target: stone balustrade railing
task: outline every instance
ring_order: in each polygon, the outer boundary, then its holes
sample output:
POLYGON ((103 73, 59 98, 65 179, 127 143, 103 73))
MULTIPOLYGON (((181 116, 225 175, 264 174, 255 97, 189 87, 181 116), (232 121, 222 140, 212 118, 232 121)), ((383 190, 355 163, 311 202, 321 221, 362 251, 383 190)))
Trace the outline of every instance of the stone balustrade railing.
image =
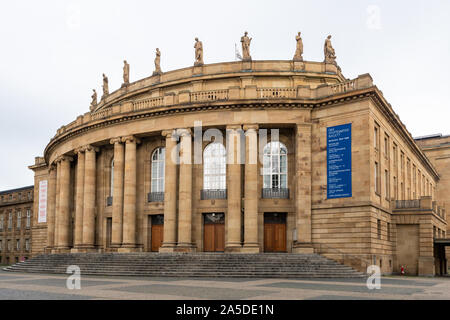
POLYGON ((171 92, 166 93, 162 96, 147 98, 134 101, 123 101, 108 107, 84 114, 80 116, 74 121, 67 125, 63 126, 57 131, 57 135, 62 134, 78 126, 92 121, 101 120, 114 115, 134 111, 139 111, 146 110, 158 107, 168 106, 177 104, 205 102, 224 101, 238 99, 252 98, 261 99, 299 99, 306 100, 323 98, 337 94, 363 89, 373 86, 372 79, 369 74, 364 74, 355 79, 341 83, 328 85, 323 85, 316 88, 312 88, 308 86, 303 86, 280 88, 256 88, 256 86, 249 86, 244 88, 232 87, 228 89, 204 91, 195 91, 183 90, 177 93, 171 92))
POLYGON ((392 210, 405 210, 409 209, 413 211, 416 210, 426 210, 430 211, 434 214, 445 220, 446 218, 445 212, 445 208, 441 206, 435 201, 432 200, 432 197, 428 196, 424 196, 419 199, 407 200, 392 200, 392 210))

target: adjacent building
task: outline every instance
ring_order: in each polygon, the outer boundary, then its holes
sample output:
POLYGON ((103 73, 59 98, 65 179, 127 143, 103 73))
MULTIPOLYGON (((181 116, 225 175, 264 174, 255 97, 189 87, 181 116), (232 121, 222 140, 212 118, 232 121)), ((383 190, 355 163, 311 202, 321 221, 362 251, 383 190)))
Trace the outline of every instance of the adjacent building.
POLYGON ((34 186, 30 186, 21 188, 3 191, 0 191, 0 264, 9 264, 14 263, 28 259, 31 255, 31 240, 32 234, 31 230, 32 226, 33 210, 34 186))

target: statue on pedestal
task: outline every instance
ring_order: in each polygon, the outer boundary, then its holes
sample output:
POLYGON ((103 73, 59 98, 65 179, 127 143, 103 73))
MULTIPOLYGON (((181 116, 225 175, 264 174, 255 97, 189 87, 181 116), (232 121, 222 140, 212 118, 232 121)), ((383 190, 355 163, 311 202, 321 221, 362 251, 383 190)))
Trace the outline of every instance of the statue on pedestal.
POLYGON ((195 41, 196 41, 194 46, 195 50, 195 59, 194 66, 199 66, 203 65, 203 46, 201 40, 200 42, 196 36, 195 41))
POLYGON ((243 37, 241 37, 242 49, 242 59, 243 61, 247 61, 252 60, 250 53, 250 45, 252 38, 247 37, 248 33, 249 32, 245 32, 243 37))
POLYGON ((162 73, 160 65, 161 53, 159 49, 160 48, 156 48, 156 56, 154 61, 155 67, 155 72, 154 70, 153 75, 158 75, 162 74, 162 73))
POLYGON ((297 46, 296 44, 296 51, 293 60, 296 61, 303 61, 303 56, 302 58, 303 50, 303 44, 301 36, 301 32, 298 32, 298 34, 296 37, 297 46))
POLYGON ((324 47, 324 58, 325 56, 324 62, 336 65, 336 60, 335 51, 331 43, 331 35, 328 35, 327 39, 325 40, 324 47))
POLYGON ((130 65, 126 62, 128 61, 124 60, 123 75, 123 85, 121 86, 125 86, 129 84, 129 79, 130 65))
POLYGON ((92 99, 91 103, 90 108, 91 111, 95 110, 95 109, 97 105, 97 94, 95 89, 93 89, 93 93, 91 97, 92 99))
POLYGON ((109 94, 109 90, 108 79, 104 73, 103 75, 103 91, 102 100, 106 98, 109 94))

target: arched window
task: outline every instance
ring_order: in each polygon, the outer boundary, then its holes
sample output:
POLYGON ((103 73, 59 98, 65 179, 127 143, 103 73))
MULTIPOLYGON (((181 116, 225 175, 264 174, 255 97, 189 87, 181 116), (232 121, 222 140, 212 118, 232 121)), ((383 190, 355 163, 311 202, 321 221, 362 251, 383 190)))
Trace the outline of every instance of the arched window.
POLYGON ((287 189, 287 149, 285 145, 280 142, 276 141, 267 143, 263 150, 263 189, 287 189))
POLYGON ((214 142, 208 145, 204 150, 203 156, 204 160, 203 165, 203 190, 226 190, 226 150, 222 143, 214 142))
POLYGON ((164 192, 164 187, 165 151, 165 147, 160 147, 155 149, 151 157, 151 193, 160 193, 164 192))
POLYGON ((111 180, 110 187, 110 194, 111 198, 113 195, 114 179, 114 158, 111 162, 111 171, 110 182, 111 180))

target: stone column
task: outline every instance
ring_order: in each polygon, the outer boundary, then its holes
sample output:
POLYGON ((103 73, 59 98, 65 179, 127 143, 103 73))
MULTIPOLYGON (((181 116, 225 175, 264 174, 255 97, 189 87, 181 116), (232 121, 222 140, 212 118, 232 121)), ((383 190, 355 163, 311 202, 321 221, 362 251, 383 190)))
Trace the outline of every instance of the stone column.
POLYGON ((124 146, 121 141, 121 138, 115 138, 111 139, 110 143, 114 145, 114 170, 113 177, 114 181, 113 190, 113 197, 112 220, 112 232, 111 247, 116 248, 120 247, 122 244, 123 216, 123 190, 124 168, 124 146))
POLYGON ((227 194, 228 192, 227 201, 227 217, 226 221, 227 225, 227 237, 225 245, 225 251, 230 252, 240 252, 241 248, 241 200, 242 202, 241 191, 242 186, 241 179, 241 161, 240 142, 241 126, 227 126, 227 194))
POLYGON ((192 142, 191 131, 188 129, 178 129, 178 135, 181 136, 180 148, 181 146, 180 155, 179 189, 178 227, 178 246, 177 251, 185 251, 189 252, 194 250, 192 242, 192 142))
POLYGON ((85 165, 85 158, 84 149, 80 148, 74 151, 78 154, 77 155, 78 159, 76 177, 76 196, 75 219, 74 246, 73 252, 77 252, 77 250, 81 247, 82 243, 83 227, 83 218, 84 196, 84 187, 85 165))
POLYGON ((177 164, 175 160, 175 154, 177 143, 173 137, 174 131, 168 130, 161 133, 166 139, 165 166, 165 182, 164 205, 164 236, 163 243, 159 251, 162 252, 173 252, 176 245, 176 223, 177 191, 177 164))
POLYGON ((82 242, 84 250, 94 249, 95 233, 95 204, 96 196, 95 198, 96 190, 96 153, 98 149, 89 145, 84 148, 85 150, 85 161, 84 184, 84 198, 83 219, 83 223, 82 242))
POLYGON ((296 225, 297 241, 294 240, 293 251, 295 253, 313 253, 311 227, 311 170, 311 149, 312 129, 311 124, 297 124, 296 128, 295 147, 295 167, 296 189, 295 199, 296 211, 296 225))
POLYGON ((245 172, 244 191, 244 244, 242 252, 251 253, 260 253, 260 247, 258 241, 258 168, 257 161, 258 157, 257 146, 258 146, 257 133, 258 125, 245 125, 243 128, 245 132, 246 140, 245 172))
POLYGON ((54 243, 55 229, 55 220, 56 198, 56 192, 57 172, 56 167, 52 164, 49 168, 49 176, 48 199, 48 206, 47 229, 47 245, 46 252, 50 251, 54 246, 55 242, 54 243))
POLYGON ((60 188, 61 167, 61 163, 58 158, 55 160, 56 166, 56 186, 55 203, 54 224, 54 234, 53 239, 54 237, 52 253, 57 253, 56 247, 57 248, 58 247, 59 231, 59 220, 60 188))
POLYGON ((57 248, 59 252, 68 252, 70 245, 69 241, 70 223, 70 167, 70 163, 72 160, 72 158, 68 156, 62 156, 60 159, 60 180, 59 203, 59 212, 57 212, 58 218, 58 248, 57 248))
POLYGON ((125 144, 125 162, 124 185, 123 223, 123 238, 122 247, 118 250, 121 252, 127 252, 136 251, 136 146, 139 141, 133 136, 127 136, 122 139, 125 144))

